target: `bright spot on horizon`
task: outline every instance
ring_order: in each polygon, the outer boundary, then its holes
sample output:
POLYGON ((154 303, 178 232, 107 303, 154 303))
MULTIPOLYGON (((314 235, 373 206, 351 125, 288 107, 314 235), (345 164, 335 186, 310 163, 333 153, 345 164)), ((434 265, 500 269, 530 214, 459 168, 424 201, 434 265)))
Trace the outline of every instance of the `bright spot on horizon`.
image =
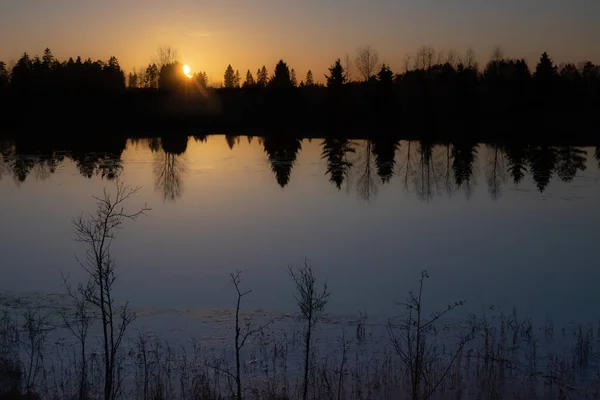
POLYGON ((183 71, 185 75, 189 78, 192 78, 191 72, 191 68, 187 65, 183 65, 183 71))

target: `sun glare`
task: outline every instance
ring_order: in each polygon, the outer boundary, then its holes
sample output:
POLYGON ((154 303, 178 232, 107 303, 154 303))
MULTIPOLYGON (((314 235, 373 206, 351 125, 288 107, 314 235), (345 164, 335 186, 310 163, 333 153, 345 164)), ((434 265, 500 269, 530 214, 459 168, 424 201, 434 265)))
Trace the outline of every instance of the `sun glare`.
POLYGON ((189 78, 192 78, 191 71, 190 67, 187 65, 183 65, 183 71, 185 75, 189 78))

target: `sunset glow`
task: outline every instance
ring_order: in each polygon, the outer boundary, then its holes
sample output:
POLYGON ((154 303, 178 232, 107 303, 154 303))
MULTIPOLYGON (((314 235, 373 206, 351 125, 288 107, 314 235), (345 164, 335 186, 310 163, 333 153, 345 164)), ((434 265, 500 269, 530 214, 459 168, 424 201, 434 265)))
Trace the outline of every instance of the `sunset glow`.
POLYGON ((187 65, 183 65, 183 71, 185 75, 189 78, 190 78, 194 77, 191 75, 191 68, 187 65))
MULTIPOLYGON (((173 47, 196 72, 205 71, 211 82, 221 82, 226 68, 229 64, 243 75, 249 69, 253 74, 265 64, 270 73, 279 59, 284 59, 302 80, 310 68, 315 80, 323 82, 329 66, 338 58, 344 59, 347 53, 353 61, 357 47, 369 44, 379 51, 380 61, 388 62, 395 73, 404 70, 405 62, 425 44, 447 54, 452 48, 462 55, 471 46, 481 67, 485 66, 495 46, 502 46, 506 56, 536 63, 542 51, 547 51, 556 63, 585 61, 600 62, 600 49, 590 38, 598 37, 600 29, 594 17, 600 10, 600 2, 589 0, 569 2, 531 0, 524 11, 521 1, 509 0, 500 3, 487 0, 476 2, 461 1, 460 12, 454 2, 406 0, 402 1, 378 0, 371 2, 318 2, 313 0, 295 3, 293 7, 274 0, 266 0, 251 4, 240 0, 207 3, 189 0, 180 0, 176 2, 142 1, 120 2, 113 0, 94 2, 21 0, 0 2, 0 35, 6 39, 0 49, 0 59, 8 64, 19 59, 26 50, 30 56, 41 55, 47 46, 58 59, 65 60, 78 57, 106 60, 112 56, 117 57, 122 68, 128 72, 153 62, 158 46, 165 45, 173 47), (114 28, 107 31, 103 23, 108 20, 114 21, 114 28), (535 10, 536 18, 529 18, 535 10)), ((356 68, 350 75, 357 75, 356 68)))

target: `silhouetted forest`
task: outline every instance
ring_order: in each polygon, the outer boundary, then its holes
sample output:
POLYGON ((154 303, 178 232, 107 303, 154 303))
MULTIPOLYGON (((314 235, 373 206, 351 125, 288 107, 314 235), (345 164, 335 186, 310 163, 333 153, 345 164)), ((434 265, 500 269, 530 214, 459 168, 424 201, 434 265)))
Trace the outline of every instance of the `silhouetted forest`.
MULTIPOLYGON (((589 152, 579 146, 565 145, 528 144, 519 141, 482 144, 467 139, 450 142, 435 142, 427 140, 402 140, 398 137, 384 136, 360 141, 332 136, 316 139, 322 148, 321 156, 326 178, 337 190, 350 189, 367 202, 377 195, 378 187, 389 184, 400 185, 423 201, 428 201, 438 196, 463 193, 469 198, 483 176, 491 199, 499 199, 509 181, 520 186, 525 179, 531 179, 539 192, 545 192, 553 178, 569 183, 590 165, 600 168, 600 145, 589 152)), ((126 146, 141 146, 150 149, 153 155, 153 171, 156 191, 161 193, 165 201, 175 201, 183 195, 188 162, 183 156, 187 149, 189 137, 167 135, 162 137, 144 138, 104 138, 71 140, 47 137, 37 140, 0 141, 0 179, 10 175, 18 186, 28 179, 45 180, 55 173, 59 165, 70 159, 84 178, 97 176, 109 180, 114 179, 124 168, 121 157, 126 146)), ((293 179, 293 170, 304 139, 287 135, 254 138, 247 135, 247 141, 257 140, 263 148, 277 184, 284 189, 293 179)), ((240 143, 241 136, 225 135, 224 138, 231 149, 240 143)), ((191 137, 197 142, 204 143, 208 136, 200 135, 191 137)))
POLYGON ((310 72, 299 78, 294 69, 281 59, 271 71, 265 65, 254 73, 250 70, 241 73, 230 65, 225 70, 222 83, 209 85, 207 73, 186 74, 174 50, 163 48, 155 61, 126 75, 115 56, 106 61, 74 59, 57 60, 48 48, 41 57, 25 54, 10 67, 0 61, 0 101, 3 112, 2 129, 14 131, 30 130, 42 135, 52 124, 59 131, 101 132, 154 130, 162 133, 170 131, 188 132, 200 129, 270 129, 282 133, 297 129, 341 129, 346 137, 350 129, 368 127, 382 137, 393 131, 403 131, 411 135, 435 139, 457 137, 479 138, 536 136, 587 135, 598 127, 600 99, 600 67, 591 62, 571 63, 557 66, 545 52, 535 66, 529 66, 525 60, 506 57, 499 48, 495 50, 490 61, 480 70, 472 50, 461 56, 454 52, 442 53, 425 46, 407 60, 403 72, 392 71, 388 64, 380 63, 376 50, 368 46, 357 50, 355 62, 333 60, 322 84, 310 72))

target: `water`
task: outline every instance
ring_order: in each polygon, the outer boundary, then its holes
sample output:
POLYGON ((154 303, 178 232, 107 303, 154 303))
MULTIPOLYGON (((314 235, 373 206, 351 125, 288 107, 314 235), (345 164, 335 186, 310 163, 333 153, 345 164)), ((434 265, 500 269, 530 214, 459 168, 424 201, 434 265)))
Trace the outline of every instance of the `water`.
POLYGON ((328 312, 354 315, 360 310, 383 317, 396 313, 408 290, 414 289, 421 270, 427 269, 426 304, 443 306, 455 300, 467 300, 468 310, 481 313, 493 306, 509 314, 515 306, 520 314, 541 321, 551 317, 555 322, 594 321, 598 316, 600 265, 597 255, 600 194, 600 174, 595 147, 503 146, 470 143, 430 144, 416 141, 269 139, 215 135, 201 138, 97 141, 93 143, 3 143, 0 186, 2 215, 0 226, 0 291, 15 293, 61 293, 62 273, 74 281, 84 277, 74 257, 84 255, 84 245, 73 241, 72 217, 94 210, 94 200, 118 173, 127 185, 141 189, 126 206, 132 211, 146 203, 153 211, 136 222, 126 224, 113 245, 118 265, 118 295, 138 307, 171 308, 226 308, 235 306, 234 290, 227 280, 231 272, 243 270, 243 286, 253 290, 245 299, 246 308, 288 312, 296 309, 288 267, 310 261, 320 279, 327 279, 331 294, 328 312))

